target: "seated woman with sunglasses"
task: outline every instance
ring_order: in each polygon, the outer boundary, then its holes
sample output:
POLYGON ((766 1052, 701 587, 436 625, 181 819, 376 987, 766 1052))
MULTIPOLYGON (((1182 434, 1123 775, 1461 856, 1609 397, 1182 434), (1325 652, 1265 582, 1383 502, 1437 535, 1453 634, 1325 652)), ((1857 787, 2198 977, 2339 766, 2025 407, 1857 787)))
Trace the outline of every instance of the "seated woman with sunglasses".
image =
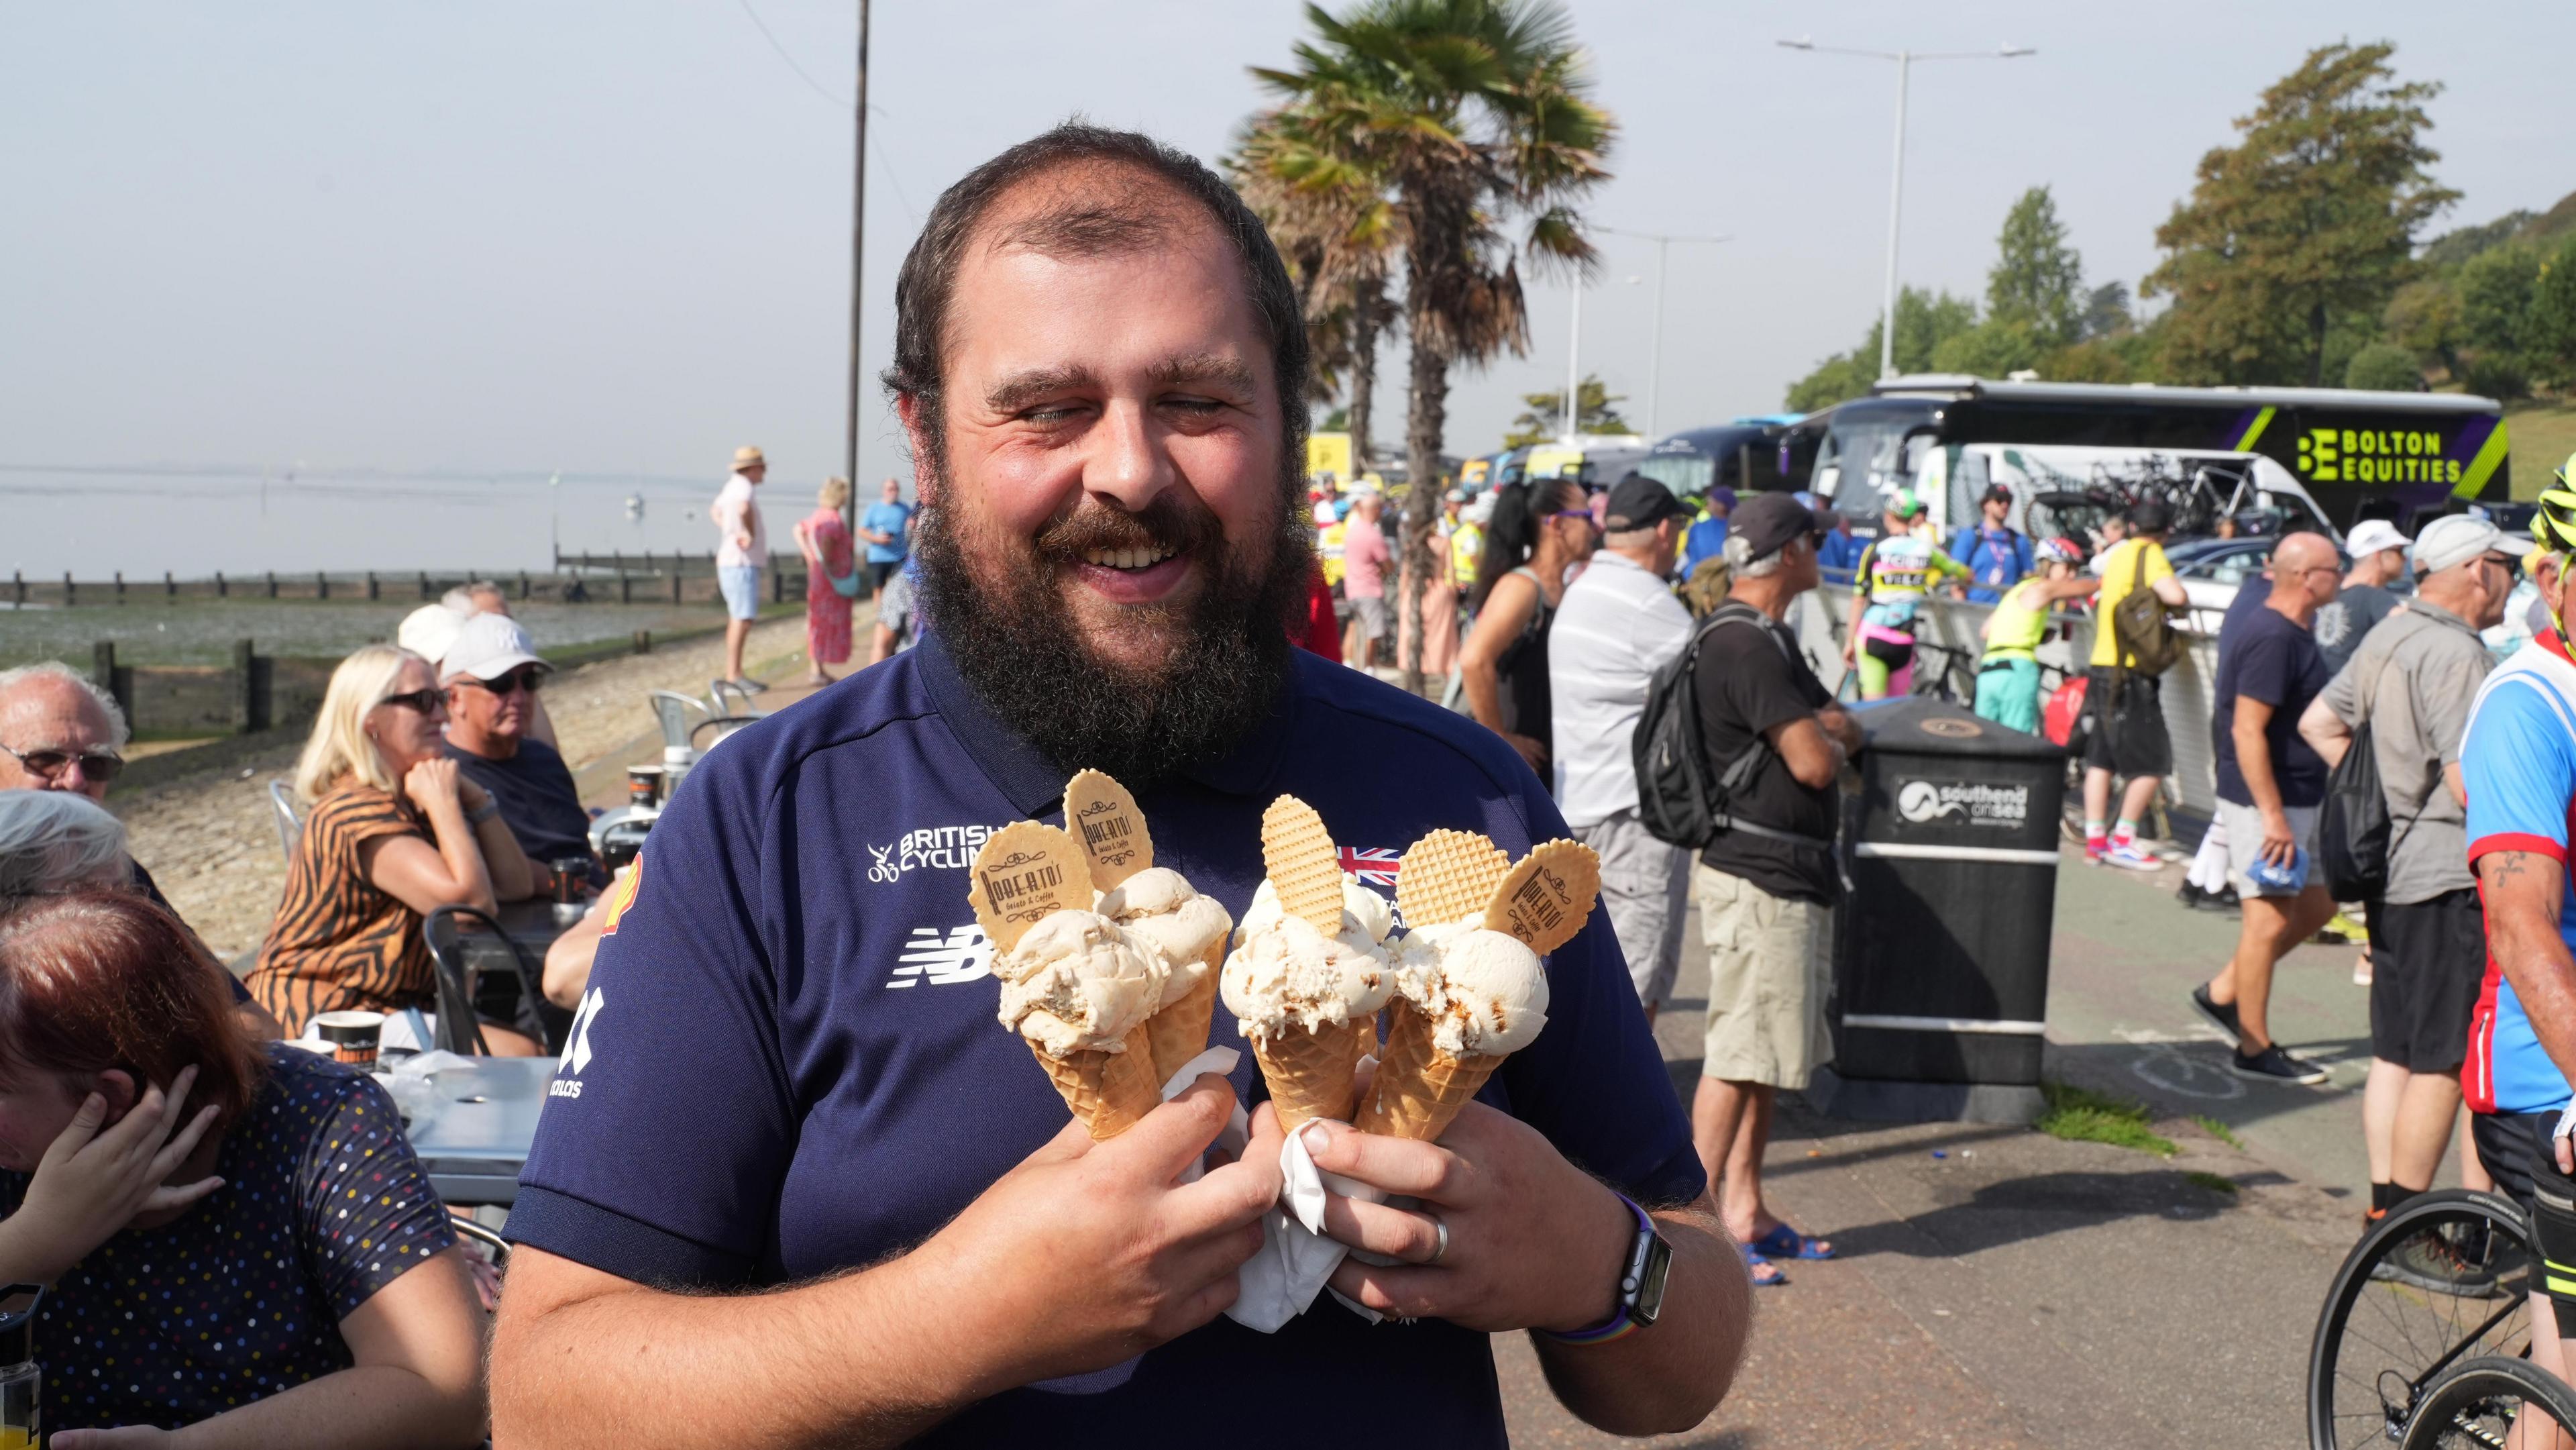
POLYGON ((218 965, 174 917, 122 890, 31 898, 0 915, 0 1283, 46 1284, 36 1326, 47 1444, 60 1450, 178 1443, 170 1431, 209 1445, 465 1447, 484 1436, 480 1319, 464 1253, 385 1093, 358 1069, 280 1044, 254 1044, 228 1013, 218 965))
POLYGON ((448 711, 445 753, 471 782, 483 788, 500 805, 501 817, 532 865, 532 894, 543 897, 555 891, 554 864, 576 860, 579 880, 593 888, 604 886, 608 877, 590 847, 590 818, 560 752, 534 734, 541 683, 552 668, 539 657, 527 632, 507 616, 484 614, 468 620, 440 664, 448 711))
MULTIPOLYGON (((435 972, 421 929, 427 912, 451 903, 492 911, 499 900, 527 896, 532 889, 530 864, 490 798, 442 754, 445 701, 425 660, 392 645, 368 645, 336 668, 295 775, 295 793, 309 811, 276 916, 248 984, 291 1037, 319 1012, 354 1009, 387 1013, 384 1045, 428 1047, 398 1014, 435 1003, 435 972)), ((526 1036, 487 1021, 483 1032, 495 1055, 534 1055, 542 1048, 526 1036)))

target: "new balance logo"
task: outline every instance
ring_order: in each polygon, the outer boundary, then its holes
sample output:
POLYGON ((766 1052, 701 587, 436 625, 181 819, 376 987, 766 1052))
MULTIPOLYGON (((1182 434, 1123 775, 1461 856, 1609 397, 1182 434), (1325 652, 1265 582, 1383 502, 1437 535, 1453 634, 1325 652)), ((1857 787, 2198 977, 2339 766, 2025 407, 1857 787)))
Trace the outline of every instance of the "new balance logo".
POLYGON ((975 981, 990 977, 994 946, 977 923, 946 930, 925 926, 912 929, 910 937, 886 986, 890 989, 910 987, 922 982, 943 985, 975 981))

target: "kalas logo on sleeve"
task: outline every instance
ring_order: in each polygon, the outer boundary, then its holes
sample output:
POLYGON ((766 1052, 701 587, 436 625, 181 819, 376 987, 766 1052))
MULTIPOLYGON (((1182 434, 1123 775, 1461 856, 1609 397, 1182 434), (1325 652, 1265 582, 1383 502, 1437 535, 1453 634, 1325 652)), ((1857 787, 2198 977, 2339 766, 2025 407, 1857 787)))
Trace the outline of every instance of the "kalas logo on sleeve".
POLYGON ((866 844, 871 858, 866 879, 879 884, 899 882, 906 873, 919 869, 966 871, 983 843, 1001 827, 984 825, 921 827, 886 845, 866 844))

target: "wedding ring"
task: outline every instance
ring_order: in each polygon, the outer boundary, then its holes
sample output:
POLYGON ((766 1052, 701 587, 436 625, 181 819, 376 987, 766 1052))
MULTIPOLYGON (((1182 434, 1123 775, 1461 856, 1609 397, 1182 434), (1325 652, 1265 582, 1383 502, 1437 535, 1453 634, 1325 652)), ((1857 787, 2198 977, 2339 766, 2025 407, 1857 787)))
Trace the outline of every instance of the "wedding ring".
POLYGON ((1449 1245, 1449 1232, 1444 1221, 1436 1216, 1431 1216, 1435 1227, 1436 1235, 1435 1246, 1429 1258, 1424 1261, 1425 1266, 1436 1265, 1441 1262, 1449 1245))

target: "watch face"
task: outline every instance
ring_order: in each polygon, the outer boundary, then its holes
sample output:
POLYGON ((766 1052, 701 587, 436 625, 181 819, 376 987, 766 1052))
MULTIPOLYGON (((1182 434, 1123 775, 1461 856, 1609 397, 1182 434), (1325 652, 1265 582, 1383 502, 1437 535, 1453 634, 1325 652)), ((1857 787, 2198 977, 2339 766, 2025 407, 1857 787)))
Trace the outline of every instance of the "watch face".
POLYGON ((1652 1325, 1657 1319, 1666 1289, 1671 1258, 1671 1246, 1658 1235, 1654 1235, 1648 1246, 1637 1289, 1630 1310, 1630 1317, 1642 1325, 1652 1325))

